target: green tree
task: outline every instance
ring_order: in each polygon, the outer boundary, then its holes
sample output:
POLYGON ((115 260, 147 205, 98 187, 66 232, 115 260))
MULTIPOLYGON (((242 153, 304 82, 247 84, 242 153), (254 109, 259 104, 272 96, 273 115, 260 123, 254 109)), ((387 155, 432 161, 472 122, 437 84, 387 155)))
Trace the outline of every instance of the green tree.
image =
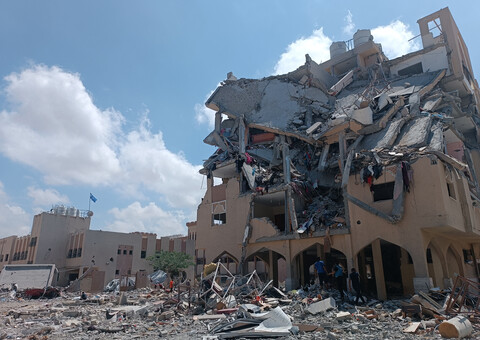
POLYGON ((155 271, 160 269, 165 272, 171 277, 176 277, 179 275, 180 271, 194 264, 192 256, 184 253, 178 252, 160 251, 154 255, 147 257, 147 261, 153 266, 155 271))

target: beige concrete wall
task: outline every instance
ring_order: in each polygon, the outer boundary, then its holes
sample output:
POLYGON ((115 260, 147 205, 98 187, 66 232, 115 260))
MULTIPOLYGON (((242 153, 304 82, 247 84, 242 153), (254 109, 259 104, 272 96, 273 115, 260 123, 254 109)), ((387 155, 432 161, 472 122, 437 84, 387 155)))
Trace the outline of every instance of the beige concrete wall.
POLYGON ((0 239, 0 271, 2 270, 4 265, 9 264, 10 264, 13 256, 15 243, 17 236, 11 236, 0 239))
MULTIPOLYGON (((459 202, 449 197, 445 179, 445 172, 443 164, 439 161, 434 164, 427 158, 423 158, 412 164, 414 172, 414 182, 409 193, 405 193, 405 201, 404 205, 405 211, 403 219, 398 223, 392 224, 358 207, 350 202, 349 206, 353 248, 355 254, 375 239, 380 238, 407 249, 412 257, 424 258, 425 248, 422 241, 422 229, 434 228, 439 231, 457 230, 464 231, 462 210, 459 202)), ((387 214, 391 214, 392 200, 379 202, 373 202, 373 197, 367 184, 356 184, 355 176, 351 176, 348 187, 349 193, 353 196, 387 214)), ((375 183, 394 181, 393 173, 385 172, 375 183)), ((425 271, 424 267, 421 272, 425 271)))
MULTIPOLYGON (((85 234, 84 251, 82 258, 82 264, 87 267, 91 265, 94 258, 95 266, 100 271, 105 271, 105 284, 116 277, 115 272, 117 268, 117 256, 123 256, 123 249, 133 250, 132 256, 127 252, 127 257, 131 257, 131 275, 134 276, 136 272, 143 269, 150 273, 153 270, 146 260, 141 258, 142 235, 138 233, 129 234, 94 230, 90 230, 85 234), (122 250, 122 255, 117 254, 120 245, 122 250), (110 261, 113 257, 114 261, 110 261)), ((147 251, 147 257, 154 254, 155 250, 155 236, 149 236, 154 239, 149 241, 150 248, 147 251)))
POLYGON ((445 46, 439 46, 430 52, 414 55, 397 63, 391 66, 390 70, 392 75, 398 75, 398 71, 410 66, 414 65, 418 63, 422 63, 422 67, 424 72, 431 72, 444 69, 448 69, 446 75, 450 74, 446 50, 445 46))
POLYGON ((58 268, 65 267, 71 233, 80 233, 89 229, 90 225, 90 218, 86 218, 64 215, 53 214, 45 212, 34 216, 31 237, 37 237, 37 245, 35 250, 34 263, 42 264, 45 263, 55 263, 58 268))
POLYGON ((206 263, 210 263, 213 259, 225 251, 227 251, 238 259, 241 259, 241 245, 250 207, 250 194, 239 196, 239 180, 236 178, 231 178, 226 184, 226 190, 227 210, 226 214, 227 223, 222 225, 212 225, 212 210, 211 187, 209 186, 202 202, 199 206, 197 212, 197 233, 196 248, 200 250, 205 250, 206 263))

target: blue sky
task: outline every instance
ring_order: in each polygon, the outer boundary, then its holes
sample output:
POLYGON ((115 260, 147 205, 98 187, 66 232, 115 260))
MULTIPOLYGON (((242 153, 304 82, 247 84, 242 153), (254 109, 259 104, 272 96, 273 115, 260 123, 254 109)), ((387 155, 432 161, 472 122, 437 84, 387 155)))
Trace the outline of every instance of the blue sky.
POLYGON ((213 113, 202 105, 207 97, 231 70, 237 77, 257 78, 290 71, 303 64, 307 52, 316 62, 327 61, 330 42, 351 39, 357 29, 371 28, 375 41, 381 43, 388 57, 393 58, 420 48, 420 38, 407 41, 419 33, 416 20, 443 7, 449 7, 469 49, 474 71, 478 71, 480 54, 476 26, 480 1, 405 1, 397 5, 384 1, 236 1, 51 1, 0 1, 0 175, 0 236, 29 234, 34 214, 48 210, 56 203, 88 210, 90 191, 99 199, 90 205, 93 212, 92 228, 124 232, 137 231, 155 232, 160 236, 186 232, 185 222, 195 220, 197 207, 205 190, 205 179, 197 173, 202 163, 215 149, 201 142, 211 129, 213 113))

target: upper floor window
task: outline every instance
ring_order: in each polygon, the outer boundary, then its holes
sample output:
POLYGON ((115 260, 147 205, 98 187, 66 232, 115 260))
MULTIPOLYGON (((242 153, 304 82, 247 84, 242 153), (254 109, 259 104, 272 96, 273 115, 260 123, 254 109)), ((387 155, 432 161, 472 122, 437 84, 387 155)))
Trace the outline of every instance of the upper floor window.
POLYGON ((374 202, 378 201, 387 200, 393 199, 394 187, 394 182, 387 182, 389 183, 385 183, 372 185, 372 189, 374 202))
POLYGON ((226 213, 221 213, 219 214, 213 214, 213 221, 212 225, 217 225, 226 224, 226 213))

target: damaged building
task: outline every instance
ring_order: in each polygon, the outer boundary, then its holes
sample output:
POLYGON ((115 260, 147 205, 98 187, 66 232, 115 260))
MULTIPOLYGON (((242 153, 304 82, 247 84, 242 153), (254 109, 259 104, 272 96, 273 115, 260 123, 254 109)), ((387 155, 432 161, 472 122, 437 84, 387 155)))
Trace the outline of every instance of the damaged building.
POLYGON ((203 142, 218 148, 205 163, 201 172, 208 177, 208 187, 197 212, 197 220, 188 224, 189 238, 195 240, 196 270, 199 275, 203 264, 220 261, 233 273, 245 273, 257 269, 277 284, 283 280, 287 289, 296 288, 312 280, 311 267, 317 257, 324 259, 329 269, 337 261, 347 269, 358 268, 365 290, 381 299, 407 295, 433 287, 448 288, 458 274, 478 281, 480 250, 480 144, 479 87, 474 77, 467 47, 447 7, 418 20, 423 49, 392 60, 387 58, 368 30, 358 30, 350 42, 335 42, 330 46, 331 59, 319 65, 307 55, 305 64, 293 72, 259 79, 237 79, 231 72, 205 103, 207 107, 216 111, 214 129, 203 142))

